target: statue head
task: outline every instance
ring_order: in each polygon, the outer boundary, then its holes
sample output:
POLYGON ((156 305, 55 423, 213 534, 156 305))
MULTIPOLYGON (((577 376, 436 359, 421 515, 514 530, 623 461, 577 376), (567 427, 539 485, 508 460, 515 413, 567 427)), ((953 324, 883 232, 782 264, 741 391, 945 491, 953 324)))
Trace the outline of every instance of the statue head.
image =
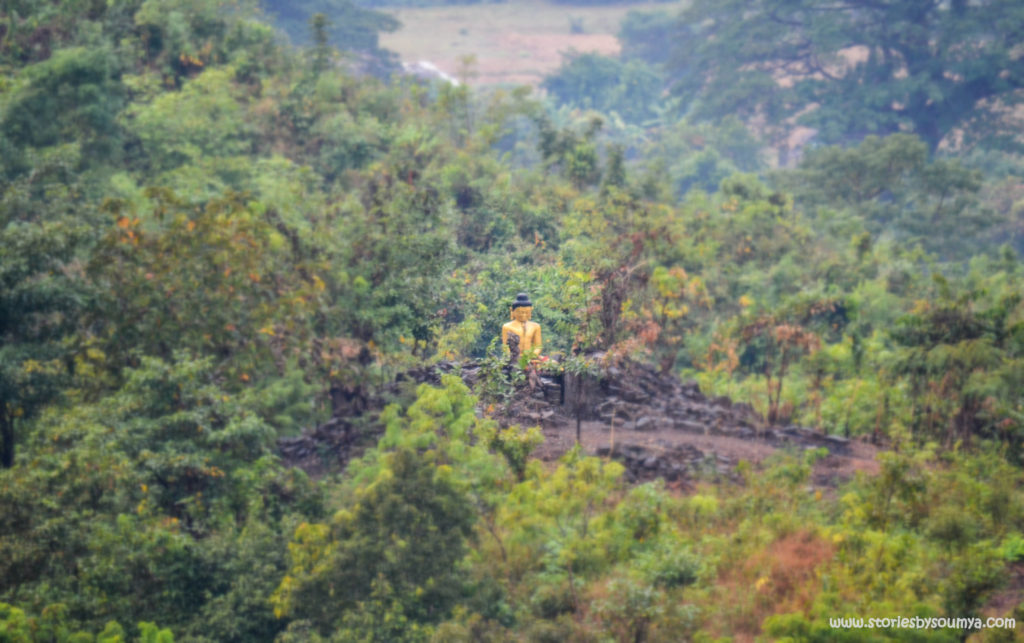
POLYGON ((511 312, 511 319, 525 323, 531 319, 532 315, 532 305, 526 293, 518 293, 515 301, 512 305, 511 312))

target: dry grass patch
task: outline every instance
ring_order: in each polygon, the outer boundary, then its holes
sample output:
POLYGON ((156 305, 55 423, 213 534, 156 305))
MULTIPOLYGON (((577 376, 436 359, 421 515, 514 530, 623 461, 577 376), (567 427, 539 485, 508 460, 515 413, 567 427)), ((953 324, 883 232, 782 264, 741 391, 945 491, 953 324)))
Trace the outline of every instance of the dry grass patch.
POLYGON ((782 537, 763 550, 756 552, 737 566, 722 571, 713 604, 730 606, 728 613, 717 614, 715 620, 728 628, 715 634, 733 636, 736 641, 753 641, 761 632, 761 625, 766 618, 774 614, 805 613, 820 589, 817 568, 832 558, 835 550, 831 544, 809 531, 799 531, 782 537))
POLYGON ((631 10, 667 10, 673 13, 683 6, 681 2, 584 7, 558 5, 536 0, 510 0, 499 4, 398 9, 388 11, 402 22, 402 28, 393 34, 381 34, 381 46, 396 51, 405 62, 428 61, 452 76, 460 76, 464 56, 475 56, 474 75, 466 79, 472 84, 538 85, 544 76, 560 66, 563 53, 573 50, 615 55, 621 50, 616 36, 622 18, 631 10), (582 28, 582 33, 570 33, 574 24, 582 28))

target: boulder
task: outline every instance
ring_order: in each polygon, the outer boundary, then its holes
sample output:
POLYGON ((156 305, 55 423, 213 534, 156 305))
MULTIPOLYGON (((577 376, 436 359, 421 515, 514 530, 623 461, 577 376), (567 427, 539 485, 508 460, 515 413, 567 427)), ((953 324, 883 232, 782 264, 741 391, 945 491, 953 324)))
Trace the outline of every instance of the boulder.
POLYGON ((634 428, 638 431, 647 431, 656 430, 658 423, 655 418, 648 416, 642 416, 635 421, 634 428))

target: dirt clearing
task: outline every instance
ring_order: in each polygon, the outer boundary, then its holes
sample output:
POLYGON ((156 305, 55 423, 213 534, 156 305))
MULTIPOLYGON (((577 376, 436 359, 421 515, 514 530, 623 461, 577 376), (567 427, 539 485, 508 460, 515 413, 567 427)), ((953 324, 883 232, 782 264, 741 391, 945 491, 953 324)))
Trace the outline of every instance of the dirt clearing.
POLYGON ((381 35, 381 45, 398 53, 403 62, 428 61, 455 78, 463 74, 463 57, 475 55, 476 59, 464 80, 475 85, 538 85, 544 76, 561 66, 562 54, 572 50, 616 56, 621 48, 616 36, 621 21, 630 10, 664 10, 675 13, 684 3, 655 3, 588 7, 551 4, 534 0, 511 0, 500 4, 397 9, 387 11, 402 22, 402 27, 395 33, 381 35))

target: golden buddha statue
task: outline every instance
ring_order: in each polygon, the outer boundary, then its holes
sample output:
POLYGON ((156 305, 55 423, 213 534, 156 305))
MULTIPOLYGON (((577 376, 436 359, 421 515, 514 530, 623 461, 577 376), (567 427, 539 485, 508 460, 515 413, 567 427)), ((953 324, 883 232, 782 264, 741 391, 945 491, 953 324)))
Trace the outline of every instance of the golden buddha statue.
POLYGON ((501 333, 502 346, 508 347, 510 334, 518 336, 518 348, 521 355, 525 355, 532 360, 540 357, 542 346, 541 328, 539 324, 531 321, 532 311, 532 305, 527 294, 519 292, 511 309, 511 320, 503 325, 501 333))

